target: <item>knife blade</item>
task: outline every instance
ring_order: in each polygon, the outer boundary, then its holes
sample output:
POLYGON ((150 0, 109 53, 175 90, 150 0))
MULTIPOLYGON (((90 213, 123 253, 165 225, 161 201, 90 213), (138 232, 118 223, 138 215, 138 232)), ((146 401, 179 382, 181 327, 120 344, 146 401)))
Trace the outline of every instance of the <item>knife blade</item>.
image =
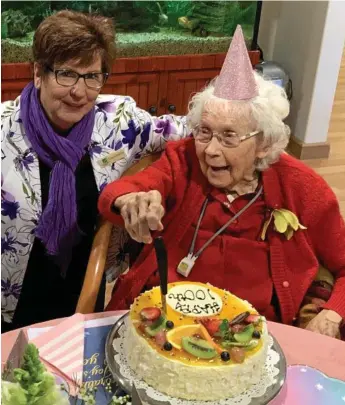
POLYGON ((160 277, 160 284, 161 296, 163 312, 166 314, 167 308, 166 302, 166 298, 168 287, 168 266, 167 253, 163 237, 159 236, 154 239, 154 244, 156 255, 159 275, 160 277))
POLYGON ((138 392, 134 383, 132 383, 131 401, 132 405, 143 405, 143 403, 138 392))

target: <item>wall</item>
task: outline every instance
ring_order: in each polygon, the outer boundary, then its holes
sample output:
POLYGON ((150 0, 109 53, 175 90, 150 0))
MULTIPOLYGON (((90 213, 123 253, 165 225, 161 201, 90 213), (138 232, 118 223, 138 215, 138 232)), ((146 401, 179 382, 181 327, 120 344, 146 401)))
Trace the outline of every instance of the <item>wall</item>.
POLYGON ((325 142, 327 138, 328 129, 345 37, 345 2, 333 1, 281 1, 277 2, 265 1, 263 5, 259 36, 259 43, 263 51, 266 60, 273 60, 282 64, 291 77, 293 85, 293 99, 291 103, 291 111, 288 122, 295 137, 306 144, 325 142))

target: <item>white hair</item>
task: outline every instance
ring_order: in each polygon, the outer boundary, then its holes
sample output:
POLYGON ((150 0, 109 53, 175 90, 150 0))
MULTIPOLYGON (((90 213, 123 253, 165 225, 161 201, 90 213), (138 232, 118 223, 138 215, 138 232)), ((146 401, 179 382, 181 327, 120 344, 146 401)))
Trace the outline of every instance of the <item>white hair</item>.
POLYGON ((236 108, 249 111, 248 120, 254 119, 256 124, 256 131, 263 132, 263 146, 268 148, 268 153, 266 157, 262 159, 258 159, 256 163, 256 169, 262 171, 269 167, 272 163, 276 162, 285 149, 289 140, 290 130, 283 120, 289 115, 289 103, 284 89, 270 81, 265 79, 258 73, 254 72, 258 90, 258 96, 249 101, 230 101, 219 98, 213 95, 214 91, 215 79, 204 89, 192 97, 188 107, 187 123, 190 130, 200 123, 201 117, 205 108, 215 111, 224 110, 228 112, 231 105, 231 110, 236 108), (217 109, 213 109, 216 104, 217 109))

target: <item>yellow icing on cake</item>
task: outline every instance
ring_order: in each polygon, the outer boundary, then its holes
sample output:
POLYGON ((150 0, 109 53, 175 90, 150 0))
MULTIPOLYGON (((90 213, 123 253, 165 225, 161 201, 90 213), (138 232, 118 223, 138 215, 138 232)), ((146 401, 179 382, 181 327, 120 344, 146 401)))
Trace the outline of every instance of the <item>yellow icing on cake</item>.
MULTIPOLYGON (((180 301, 178 306, 187 312, 193 309, 200 313, 200 307, 206 311, 198 315, 188 314, 183 315, 167 304, 167 309, 166 318, 174 323, 174 329, 183 325, 196 325, 202 316, 212 319, 226 319, 231 320, 243 312, 248 311, 252 314, 258 314, 256 310, 247 302, 242 300, 228 292, 210 285, 194 282, 180 282, 169 284, 168 295, 176 287, 187 290, 191 286, 200 286, 204 292, 199 294, 202 297, 207 295, 205 301, 197 300, 203 302, 197 308, 185 305, 192 300, 180 301), (217 294, 221 299, 222 307, 220 308, 215 303, 217 294), (205 293, 205 287, 210 294, 205 293), (214 316, 212 312, 218 312, 214 316)), ((154 339, 143 333, 139 328, 141 321, 140 313, 142 309, 149 307, 157 307, 161 309, 162 305, 161 301, 160 288, 157 287, 140 295, 135 301, 131 307, 130 312, 130 317, 136 329, 137 333, 145 339, 149 345, 163 356, 171 360, 177 360, 185 364, 192 366, 202 365, 203 366, 228 366, 235 363, 231 360, 227 362, 222 361, 219 355, 210 360, 206 360, 194 357, 183 350, 179 350, 174 347, 171 351, 167 351, 158 346, 154 339)), ((254 349, 246 351, 246 359, 261 350, 263 345, 262 339, 259 339, 258 344, 254 349)), ((262 321, 257 328, 260 332, 264 331, 262 321)), ((188 293, 192 296, 192 291, 188 293)), ((168 298, 168 302, 172 300, 168 298)))

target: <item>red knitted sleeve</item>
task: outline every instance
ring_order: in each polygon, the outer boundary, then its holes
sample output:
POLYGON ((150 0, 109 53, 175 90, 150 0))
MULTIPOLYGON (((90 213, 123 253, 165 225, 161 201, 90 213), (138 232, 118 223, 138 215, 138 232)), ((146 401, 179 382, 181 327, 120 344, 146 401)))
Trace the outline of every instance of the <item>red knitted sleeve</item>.
POLYGON ((345 320, 345 224, 340 211, 339 204, 336 197, 331 189, 322 178, 313 184, 318 198, 317 210, 310 210, 312 217, 309 219, 308 232, 311 238, 313 246, 320 263, 326 268, 334 274, 336 280, 332 294, 325 306, 326 309, 330 309, 338 313, 345 320))
MULTIPOLYGON (((101 193, 98 203, 99 212, 110 222, 123 226, 122 216, 115 213, 112 208, 115 200, 119 197, 134 192, 146 192, 152 190, 156 190, 160 192, 162 196, 162 202, 163 206, 173 187, 173 167, 179 162, 173 162, 171 158, 177 158, 177 153, 170 153, 171 156, 168 157, 167 153, 171 152, 168 144, 167 151, 163 153, 160 159, 159 159, 146 169, 132 176, 125 177, 108 184, 101 193)), ((177 142, 174 142, 174 149, 177 142)))

